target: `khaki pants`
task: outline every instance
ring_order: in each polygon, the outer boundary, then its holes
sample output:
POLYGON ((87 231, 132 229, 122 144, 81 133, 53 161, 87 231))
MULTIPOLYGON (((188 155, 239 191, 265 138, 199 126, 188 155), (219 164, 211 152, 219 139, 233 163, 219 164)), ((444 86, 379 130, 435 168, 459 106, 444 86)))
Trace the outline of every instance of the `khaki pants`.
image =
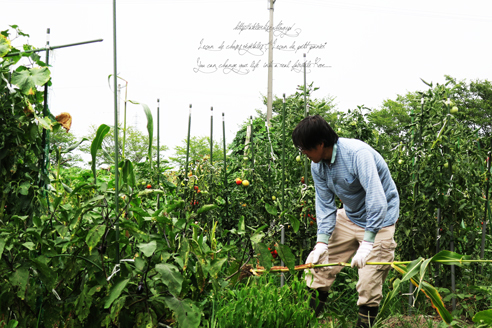
MULTIPOLYGON (((363 240, 365 230, 351 222, 346 215, 344 209, 337 210, 336 226, 329 240, 327 257, 324 255, 320 258, 319 263, 333 263, 342 262, 349 263, 350 259, 356 252, 360 244, 363 240)), ((367 265, 363 268, 358 270, 359 280, 356 287, 359 297, 357 304, 359 306, 365 305, 371 307, 379 306, 382 299, 382 286, 391 266, 386 265, 367 265)), ((396 226, 392 225, 381 229, 376 236, 373 249, 366 259, 366 262, 392 262, 394 258, 394 251, 397 245, 393 238, 396 226)), ((325 291, 328 291, 336 277, 343 267, 341 266, 335 266, 316 269, 309 269, 305 277, 308 287, 325 291)), ((310 255, 305 263, 310 263, 310 255)))

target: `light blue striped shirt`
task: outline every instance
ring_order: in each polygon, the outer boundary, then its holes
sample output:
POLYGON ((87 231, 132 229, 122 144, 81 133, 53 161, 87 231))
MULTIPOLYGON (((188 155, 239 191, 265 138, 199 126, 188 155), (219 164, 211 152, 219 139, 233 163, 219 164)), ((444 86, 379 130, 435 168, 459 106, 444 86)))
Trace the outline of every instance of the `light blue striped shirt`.
POLYGON ((374 242, 375 236, 381 228, 395 224, 399 216, 399 197, 397 189, 387 165, 381 155, 366 143, 356 139, 339 138, 338 142, 334 145, 330 164, 324 161, 317 163, 311 162, 311 169, 316 191, 316 213, 318 228, 317 241, 327 243, 329 238, 333 231, 336 223, 336 212, 335 195, 343 202, 347 217, 355 224, 365 229, 364 240, 374 242))

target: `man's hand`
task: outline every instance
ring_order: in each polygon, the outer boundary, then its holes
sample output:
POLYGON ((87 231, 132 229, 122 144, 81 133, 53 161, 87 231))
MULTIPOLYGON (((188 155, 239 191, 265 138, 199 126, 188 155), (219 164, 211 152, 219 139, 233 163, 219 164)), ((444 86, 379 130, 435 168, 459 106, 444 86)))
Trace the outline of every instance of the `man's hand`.
MULTIPOLYGON (((328 252, 328 245, 324 243, 317 243, 314 248, 312 252, 310 253, 306 262, 307 263, 311 263, 316 264, 318 263, 320 258, 323 254, 328 252), (311 260, 310 261, 310 262, 307 261, 311 260)), ((328 254, 325 255, 326 259, 326 263, 328 263, 328 254)))
POLYGON ((375 243, 364 241, 362 241, 355 255, 352 260, 351 265, 352 269, 354 267, 362 268, 365 266, 367 257, 373 249, 373 244, 375 243))

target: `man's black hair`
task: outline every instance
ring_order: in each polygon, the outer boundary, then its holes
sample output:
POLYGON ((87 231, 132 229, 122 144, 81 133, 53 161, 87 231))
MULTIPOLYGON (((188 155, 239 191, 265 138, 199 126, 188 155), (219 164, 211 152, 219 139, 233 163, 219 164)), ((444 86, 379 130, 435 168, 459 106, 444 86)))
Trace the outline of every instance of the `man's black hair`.
POLYGON ((292 141, 296 147, 302 150, 310 150, 314 148, 319 144, 324 143, 324 147, 331 147, 337 142, 339 137, 336 133, 326 121, 326 120, 319 115, 313 115, 305 118, 297 125, 292 134, 292 141))

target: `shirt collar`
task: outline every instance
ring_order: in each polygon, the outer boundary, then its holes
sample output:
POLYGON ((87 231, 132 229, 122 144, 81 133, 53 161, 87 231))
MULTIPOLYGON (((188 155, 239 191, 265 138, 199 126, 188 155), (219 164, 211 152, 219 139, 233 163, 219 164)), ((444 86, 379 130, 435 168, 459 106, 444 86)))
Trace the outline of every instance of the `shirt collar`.
POLYGON ((333 146, 332 154, 331 159, 331 163, 329 164, 333 164, 335 161, 335 160, 337 153, 337 149, 338 147, 336 142, 333 146))

